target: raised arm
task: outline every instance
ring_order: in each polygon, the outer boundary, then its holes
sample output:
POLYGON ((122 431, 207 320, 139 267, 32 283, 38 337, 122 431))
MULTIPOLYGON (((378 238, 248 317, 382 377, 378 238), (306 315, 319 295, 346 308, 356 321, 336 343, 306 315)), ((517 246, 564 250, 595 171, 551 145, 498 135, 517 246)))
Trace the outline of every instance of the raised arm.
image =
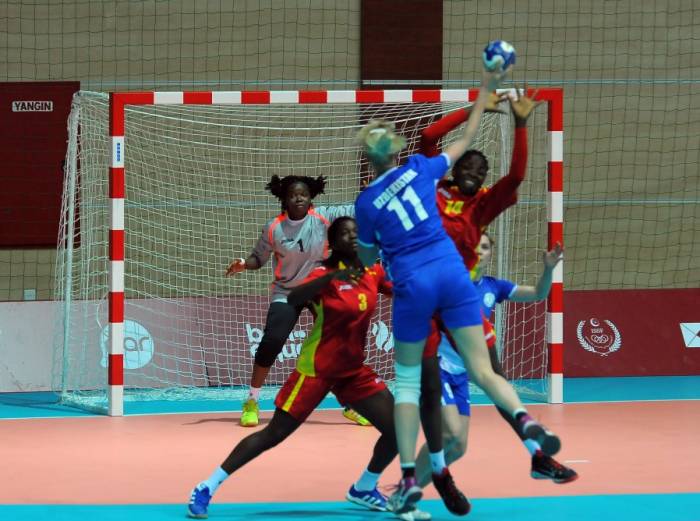
MULTIPOLYGON (((421 133, 419 152, 424 155, 430 157, 439 155, 440 151, 438 145, 439 141, 452 130, 469 119, 470 109, 463 108, 453 112, 439 119, 424 129, 421 133)), ((504 113, 498 108, 498 104, 505 99, 505 95, 499 95, 494 92, 490 92, 488 100, 484 112, 495 112, 504 113)))
POLYGON ((563 247, 558 242, 553 249, 543 254, 543 260, 544 270, 536 286, 518 286, 509 299, 516 302, 531 302, 543 300, 547 297, 551 288, 553 271, 556 266, 563 258, 563 247))
POLYGON ((506 209, 517 202, 517 190, 525 178, 528 155, 528 147, 527 120, 536 107, 541 103, 533 100, 537 93, 530 96, 518 94, 520 89, 516 88, 516 95, 509 98, 511 109, 515 119, 515 136, 511 162, 508 174, 495 183, 482 197, 480 208, 476 215, 479 226, 487 226, 506 209))
POLYGON ((464 154, 469 148, 478 130, 481 118, 488 102, 492 91, 495 91, 498 86, 505 75, 505 72, 491 72, 485 71, 478 97, 470 112, 469 117, 462 136, 449 145, 444 151, 450 159, 450 164, 452 164, 464 154))

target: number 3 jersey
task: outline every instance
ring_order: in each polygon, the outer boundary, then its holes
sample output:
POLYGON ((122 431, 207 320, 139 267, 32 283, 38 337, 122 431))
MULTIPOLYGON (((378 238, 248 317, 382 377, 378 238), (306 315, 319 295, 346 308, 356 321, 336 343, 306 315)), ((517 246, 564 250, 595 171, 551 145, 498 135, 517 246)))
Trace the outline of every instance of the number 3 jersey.
POLYGON ((418 154, 409 157, 405 164, 389 170, 371 182, 356 200, 355 211, 358 228, 359 242, 365 247, 378 246, 382 249, 382 258, 388 266, 391 277, 394 281, 416 270, 424 263, 445 257, 450 254, 458 255, 455 245, 445 231, 436 205, 436 183, 444 176, 450 165, 449 157, 445 154, 431 158, 418 154))
MULTIPOLYGON (((387 295, 391 294, 391 284, 386 278, 385 272, 381 265, 377 264, 366 269, 357 282, 333 280, 311 300, 310 306, 314 319, 313 327, 303 344, 297 362, 297 372, 307 376, 330 378, 342 377, 354 372, 364 364, 367 332, 376 308, 379 292, 387 295)), ((312 271, 304 282, 305 283, 325 275, 334 270, 321 266, 312 271)))
POLYGON ((340 205, 342 206, 310 208, 308 214, 301 220, 290 220, 286 213, 282 213, 267 223, 252 253, 263 266, 273 254, 273 266, 274 280, 272 284, 272 301, 286 301, 286 297, 293 287, 299 284, 328 254, 327 230, 331 222, 341 216, 354 216, 354 209, 352 205, 340 205))

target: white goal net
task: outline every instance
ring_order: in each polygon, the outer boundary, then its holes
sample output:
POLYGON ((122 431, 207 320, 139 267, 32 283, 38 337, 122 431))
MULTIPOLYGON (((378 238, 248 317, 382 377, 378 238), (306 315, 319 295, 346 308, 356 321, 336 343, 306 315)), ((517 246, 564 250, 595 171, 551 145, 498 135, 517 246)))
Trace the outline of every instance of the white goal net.
MULTIPOLYGON (((125 269, 124 400, 240 399, 247 390, 255 350, 260 340, 269 302, 270 266, 225 279, 224 272, 231 259, 248 255, 266 222, 280 212, 279 202, 263 188, 273 174, 327 176, 326 194, 317 197, 316 206, 352 204, 367 169, 354 142, 355 132, 370 118, 393 120, 409 139, 408 152, 414 152, 422 128, 443 115, 466 105, 462 102, 427 103, 224 105, 153 105, 125 107, 125 269)), ((75 98, 71 115, 55 298, 63 304, 56 335, 55 386, 66 402, 106 411, 108 330, 107 325, 109 200, 108 184, 111 144, 108 132, 109 99, 106 95, 81 91, 75 98)), ((540 254, 547 243, 546 110, 538 110, 530 122, 528 177, 521 187, 519 203, 500 217, 491 230, 497 242, 496 257, 486 272, 524 284, 534 284, 541 271, 540 254)), ((547 357, 545 303, 529 306, 509 305, 497 316, 502 355, 509 376, 537 397, 546 399, 547 357)), ((506 173, 509 165, 513 130, 510 115, 486 114, 476 146, 490 158, 490 184, 506 173)), ((390 383, 393 378, 393 342, 391 336, 390 303, 384 299, 371 325, 367 343, 368 362, 390 383)), ((289 374, 312 321, 306 310, 283 348, 267 380, 266 396, 271 397, 289 374)))

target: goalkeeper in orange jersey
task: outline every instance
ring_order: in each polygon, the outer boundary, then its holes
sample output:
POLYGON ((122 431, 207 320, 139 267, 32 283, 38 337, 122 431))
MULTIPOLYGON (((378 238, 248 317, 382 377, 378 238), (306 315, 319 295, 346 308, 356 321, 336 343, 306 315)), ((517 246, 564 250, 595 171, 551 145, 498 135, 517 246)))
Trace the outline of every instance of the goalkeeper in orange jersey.
MULTIPOLYGON (((327 255, 328 245, 325 233, 336 217, 355 214, 353 205, 314 208, 313 201, 317 195, 324 193, 326 182, 324 176, 315 177, 290 175, 282 178, 274 174, 265 188, 281 202, 281 213, 266 224, 257 243, 249 257, 237 259, 230 263, 225 276, 231 276, 246 270, 259 270, 272 258, 274 277, 271 302, 267 315, 263 335, 255 355, 249 393, 243 407, 240 424, 245 427, 256 427, 259 421, 258 403, 260 390, 275 360, 296 323, 302 311, 302 307, 290 305, 287 301, 287 294, 306 277, 327 255)), ((351 408, 345 408, 344 416, 361 425, 369 425, 368 421, 351 408)))

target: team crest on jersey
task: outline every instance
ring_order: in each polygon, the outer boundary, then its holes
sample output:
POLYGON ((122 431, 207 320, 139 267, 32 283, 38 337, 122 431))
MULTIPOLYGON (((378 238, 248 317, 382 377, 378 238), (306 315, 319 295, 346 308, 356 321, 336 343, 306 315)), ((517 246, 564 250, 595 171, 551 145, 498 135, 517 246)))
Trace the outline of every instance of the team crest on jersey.
POLYGON ((489 308, 493 307, 495 305, 496 299, 495 295, 491 292, 488 292, 484 294, 483 299, 483 305, 489 308))
POLYGON ((602 322, 595 318, 592 318, 586 321, 579 321, 577 328, 577 338, 581 346, 588 351, 603 356, 607 356, 621 348, 621 333, 611 320, 603 320, 602 322))
POLYGON ((447 190, 446 190, 443 188, 438 188, 439 193, 440 193, 447 198, 450 199, 452 198, 452 194, 447 190))
POLYGON ((352 290, 353 288, 354 287, 350 284, 343 284, 338 287, 339 291, 352 290))

